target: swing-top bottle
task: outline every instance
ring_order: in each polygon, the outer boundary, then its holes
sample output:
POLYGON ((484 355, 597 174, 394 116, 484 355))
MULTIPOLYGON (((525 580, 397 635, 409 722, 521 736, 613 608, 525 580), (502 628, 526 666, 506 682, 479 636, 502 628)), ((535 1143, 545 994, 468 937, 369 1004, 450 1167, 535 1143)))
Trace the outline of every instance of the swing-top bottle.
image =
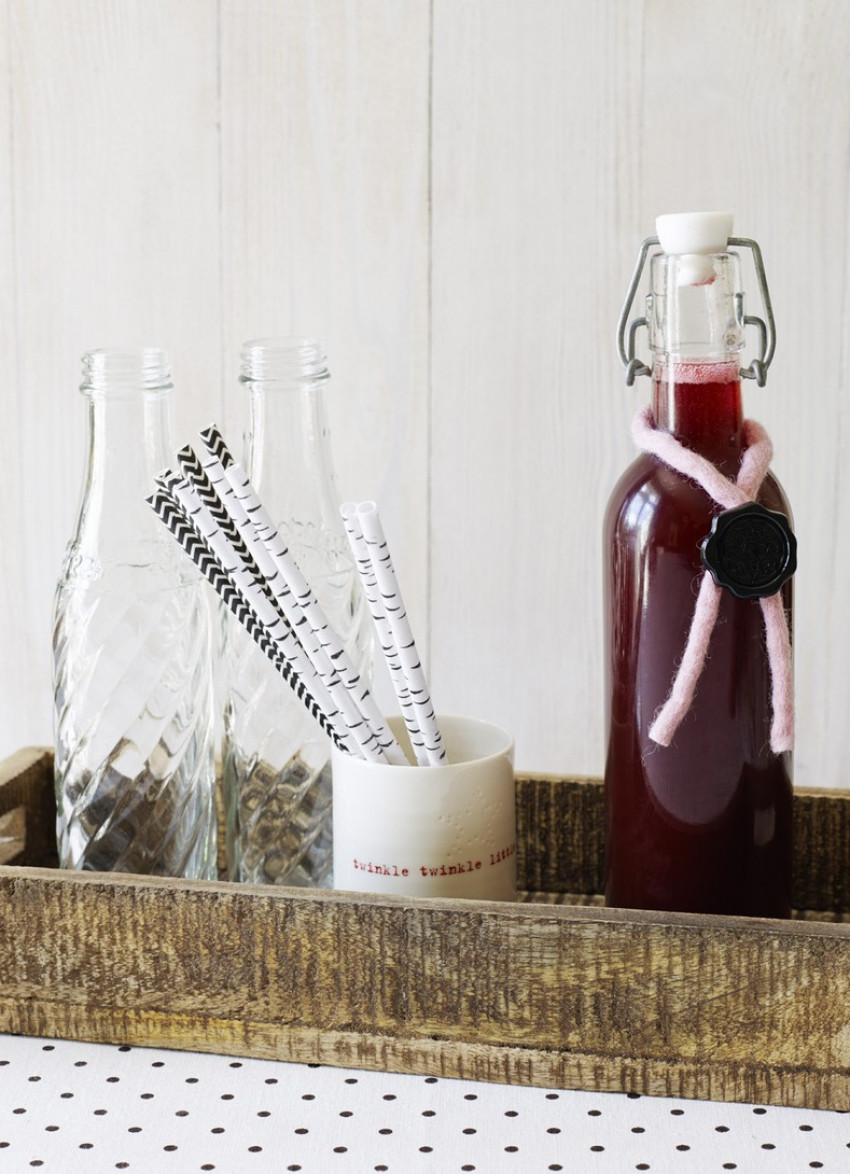
MULTIPOLYGON (((706 570, 701 551, 722 508, 698 483, 644 451, 622 476, 609 501, 604 529, 606 716, 606 899, 613 906, 786 917, 790 911, 791 857, 791 753, 771 750, 772 688, 763 614, 757 598, 741 598, 724 588, 695 695, 669 746, 655 744, 648 731, 666 700, 691 631, 699 585, 706 570)), ((742 407, 742 374, 763 382, 774 348, 773 322, 760 253, 755 242, 730 237, 732 217, 721 214, 685 214, 658 219, 661 250, 652 255, 646 317, 633 323, 626 343, 626 323, 644 259, 659 238, 645 240, 620 324, 620 350, 630 384, 636 374, 650 374, 653 427, 673 436, 684 448, 705 458, 731 481, 739 474, 747 433, 742 407), (730 246, 752 247, 767 323, 744 314, 739 255, 730 246), (740 364, 747 326, 759 328, 762 354, 745 369, 740 364), (634 355, 635 334, 646 325, 653 359, 649 370, 634 355)), ((788 504, 776 479, 768 472, 756 499, 762 506, 788 516, 788 504)), ((780 591, 790 627, 791 580, 780 591)))

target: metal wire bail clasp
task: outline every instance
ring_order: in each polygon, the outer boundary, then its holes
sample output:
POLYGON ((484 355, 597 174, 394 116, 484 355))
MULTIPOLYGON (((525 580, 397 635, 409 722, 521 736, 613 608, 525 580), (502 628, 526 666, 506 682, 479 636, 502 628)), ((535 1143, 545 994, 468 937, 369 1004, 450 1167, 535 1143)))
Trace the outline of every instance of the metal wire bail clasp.
MULTIPOLYGON (((749 366, 740 370, 740 378, 753 378, 760 387, 765 386, 767 371, 775 353, 775 325, 770 296, 760 247, 754 239, 740 237, 728 237, 728 247, 747 248, 751 250, 764 311, 765 319, 744 313, 744 297, 740 292, 735 295, 735 315, 740 326, 755 326, 759 335, 759 355, 750 362, 749 366)), ((626 385, 631 386, 637 376, 652 374, 650 368, 635 356, 635 342, 638 329, 649 326, 647 316, 638 317, 629 322, 629 316, 650 249, 660 248, 658 236, 649 236, 642 243, 617 326, 617 352, 625 371, 626 385)))

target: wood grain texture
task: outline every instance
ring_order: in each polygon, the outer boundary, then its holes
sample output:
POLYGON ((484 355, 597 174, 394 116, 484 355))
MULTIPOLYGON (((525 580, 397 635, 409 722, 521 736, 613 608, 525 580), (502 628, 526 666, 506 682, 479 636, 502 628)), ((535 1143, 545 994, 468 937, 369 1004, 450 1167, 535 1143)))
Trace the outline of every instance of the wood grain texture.
POLYGON ((521 776, 517 777, 517 883, 520 891, 580 894, 601 894, 604 890, 605 815, 602 788, 597 778, 568 779, 558 776, 521 776))
MULTIPOLYGON (((605 830, 604 790, 600 779, 521 775, 517 778, 518 884, 521 889, 532 892, 596 895, 604 892, 604 852, 605 830)), ((794 867, 791 904, 797 910, 843 917, 850 912, 850 790, 796 788, 794 796, 794 867)))
MULTIPOLYGON (((0 818, 16 812, 23 812, 23 844, 16 850, 14 859, 2 863, 35 863, 43 867, 58 867, 58 855, 56 841, 56 807, 53 783, 53 754, 49 749, 36 747, 21 750, 0 763, 0 818)), ((20 827, 17 820, 13 826, 20 827)))
POLYGON ((839 1108, 850 1089, 850 1054, 845 1010, 850 1002, 850 926, 786 925, 566 907, 500 906, 476 902, 406 901, 340 894, 307 894, 239 886, 73 875, 20 868, 0 875, 0 1029, 422 1071, 495 1079, 794 1104, 839 1108))
MULTIPOLYGON (((0 868, 0 1030, 172 1047, 520 1083, 822 1107, 845 1107, 850 1093, 850 926, 617 910, 552 903, 524 904, 391 898, 218 883, 66 872, 25 866, 0 868)), ((532 829, 522 822, 532 812, 546 839, 565 814, 577 823, 576 848, 593 843, 601 810, 598 781, 521 779, 519 785, 521 860, 529 868, 532 829)), ((50 787, 50 754, 24 752, 0 771, 0 815, 13 804, 43 813, 50 787)), ((833 866, 847 873, 850 792, 802 796, 813 827, 806 846, 845 854, 833 866)), ((595 871, 573 858, 550 880, 585 884, 595 871)), ((27 860, 44 850, 28 838, 27 860)))

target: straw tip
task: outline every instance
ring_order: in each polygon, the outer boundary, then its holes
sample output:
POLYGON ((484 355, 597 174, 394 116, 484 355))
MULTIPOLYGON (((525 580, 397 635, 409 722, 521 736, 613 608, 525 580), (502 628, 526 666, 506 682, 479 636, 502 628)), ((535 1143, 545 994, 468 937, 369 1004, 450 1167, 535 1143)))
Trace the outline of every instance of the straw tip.
POLYGON ((177 484, 181 482, 182 478, 176 471, 170 468, 165 468, 154 479, 155 484, 161 488, 168 490, 177 484))

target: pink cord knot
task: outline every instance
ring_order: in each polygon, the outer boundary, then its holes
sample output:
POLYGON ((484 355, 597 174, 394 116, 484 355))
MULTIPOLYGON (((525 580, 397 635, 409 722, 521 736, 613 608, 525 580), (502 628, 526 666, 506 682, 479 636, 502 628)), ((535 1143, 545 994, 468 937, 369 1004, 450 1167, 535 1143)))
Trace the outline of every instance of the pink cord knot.
MULTIPOLYGON (((671 434, 657 429, 651 410, 648 406, 638 412, 631 430, 636 444, 682 475, 698 483, 716 503, 728 511, 754 501, 767 474, 773 453, 771 441, 761 425, 751 419, 744 422, 745 450, 737 479, 733 481, 726 477, 709 461, 685 447, 671 434)), ((649 737, 658 744, 668 746, 691 706, 718 614, 722 589, 706 570, 701 582, 683 657, 667 699, 656 715, 649 731, 649 737)), ((759 600, 764 618, 772 691, 771 749, 777 754, 794 749, 794 715, 790 637, 781 595, 778 591, 759 600)))

